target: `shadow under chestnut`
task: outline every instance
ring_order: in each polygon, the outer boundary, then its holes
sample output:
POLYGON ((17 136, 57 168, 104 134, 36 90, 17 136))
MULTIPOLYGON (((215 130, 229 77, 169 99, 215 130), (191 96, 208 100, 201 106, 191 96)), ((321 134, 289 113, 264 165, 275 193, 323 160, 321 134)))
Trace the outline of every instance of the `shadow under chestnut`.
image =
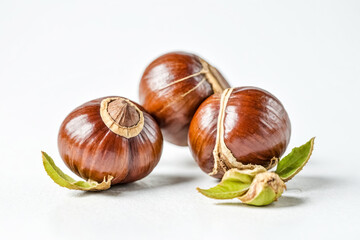
POLYGON ((301 198, 290 196, 283 196, 279 198, 279 200, 266 206, 255 206, 244 204, 239 200, 239 202, 222 202, 216 203, 216 205, 223 206, 241 207, 252 208, 281 208, 292 207, 300 205, 304 203, 305 203, 306 199, 305 198, 301 198))
POLYGON ((157 174, 155 175, 151 175, 141 180, 132 183, 120 184, 112 186, 110 189, 104 191, 98 192, 81 192, 76 195, 82 197, 100 193, 106 196, 115 196, 119 195, 123 193, 140 191, 144 191, 158 188, 177 185, 195 180, 197 176, 179 176, 167 174, 157 174))
POLYGON ((300 175, 291 180, 287 183, 287 191, 285 192, 305 192, 316 191, 320 189, 322 190, 336 187, 339 185, 343 185, 343 184, 348 181, 346 179, 342 179, 336 176, 331 177, 327 176, 302 176, 300 175))

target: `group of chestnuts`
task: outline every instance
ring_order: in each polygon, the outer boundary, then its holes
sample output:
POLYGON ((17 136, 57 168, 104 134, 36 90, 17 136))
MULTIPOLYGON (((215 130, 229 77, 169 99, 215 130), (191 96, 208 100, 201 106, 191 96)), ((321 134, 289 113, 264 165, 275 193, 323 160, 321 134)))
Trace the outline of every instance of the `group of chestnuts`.
POLYGON ((188 146, 199 167, 207 174, 216 178, 222 178, 227 171, 233 168, 252 171, 258 167, 269 169, 276 165, 280 156, 285 152, 290 139, 291 129, 289 117, 282 103, 269 92, 255 87, 238 87, 232 88, 219 71, 205 60, 193 54, 182 52, 171 52, 157 58, 146 68, 142 76, 139 87, 140 105, 124 97, 114 96, 104 97, 87 102, 73 110, 64 120, 58 133, 58 146, 61 157, 70 170, 88 182, 77 182, 59 170, 47 154, 43 152, 44 166, 48 173, 58 184, 72 189, 93 190, 104 190, 115 184, 132 182, 145 177, 154 169, 160 159, 163 146, 163 138, 171 143, 181 146, 188 146))

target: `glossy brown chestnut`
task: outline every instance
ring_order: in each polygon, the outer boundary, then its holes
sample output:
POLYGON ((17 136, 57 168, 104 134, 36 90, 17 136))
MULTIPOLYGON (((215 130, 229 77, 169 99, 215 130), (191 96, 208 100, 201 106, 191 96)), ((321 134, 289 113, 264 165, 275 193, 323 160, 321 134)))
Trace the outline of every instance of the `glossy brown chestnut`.
POLYGON ((230 87, 218 70, 199 57, 193 54, 182 52, 172 52, 161 56, 153 61, 146 69, 141 79, 139 91, 140 103, 158 122, 164 136, 165 140, 180 146, 187 146, 187 137, 189 124, 196 110, 203 101, 209 96, 214 93, 220 93, 226 88, 230 87))
POLYGON ((139 105, 125 98, 119 97, 106 97, 87 102, 74 110, 65 118, 60 128, 58 136, 58 144, 60 155, 67 166, 76 174, 86 180, 90 179, 99 182, 103 181, 105 177, 112 176, 112 184, 132 182, 140 179, 148 175, 154 168, 157 164, 161 156, 163 141, 162 135, 160 129, 154 119, 139 105))
POLYGON ((212 176, 220 179, 226 171, 231 168, 248 169, 252 169, 256 165, 260 165, 269 169, 277 163, 277 159, 284 153, 289 142, 291 133, 291 127, 289 118, 287 113, 280 101, 275 96, 264 90, 253 87, 228 88, 220 94, 215 94, 206 99, 200 106, 196 112, 190 124, 188 139, 191 152, 196 161, 202 170, 212 176))

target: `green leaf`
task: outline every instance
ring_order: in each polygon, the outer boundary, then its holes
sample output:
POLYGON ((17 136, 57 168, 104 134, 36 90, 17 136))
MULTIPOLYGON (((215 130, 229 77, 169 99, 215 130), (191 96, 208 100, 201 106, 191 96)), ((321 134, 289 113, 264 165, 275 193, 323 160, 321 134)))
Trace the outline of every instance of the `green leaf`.
POLYGON ((305 165, 308 161, 312 153, 314 144, 314 139, 316 138, 311 138, 308 142, 303 145, 299 147, 294 148, 289 154, 282 159, 280 161, 275 172, 278 174, 283 181, 287 181, 294 177, 298 172, 300 172, 305 165))
POLYGON ((69 189, 89 191, 99 191, 108 189, 111 185, 111 181, 113 177, 109 175, 107 180, 104 178, 103 182, 99 183, 95 181, 89 180, 85 182, 86 181, 77 181, 72 178, 61 171, 55 164, 53 160, 49 155, 44 152, 42 152, 42 157, 43 163, 45 170, 52 180, 59 185, 63 187, 65 187, 69 189))
POLYGON ((269 204, 278 199, 286 188, 285 184, 277 174, 273 172, 266 172, 257 174, 248 190, 245 195, 238 197, 242 202, 249 205, 260 206, 264 206, 269 204))
POLYGON ((236 181, 223 181, 216 186, 212 188, 208 189, 203 189, 197 188, 198 191, 202 194, 210 198, 219 199, 232 199, 240 196, 244 194, 248 189, 250 185, 250 183, 244 183, 236 181))
POLYGON ((252 199, 246 202, 244 201, 242 202, 249 205, 258 206, 263 206, 268 205, 274 201, 276 200, 276 193, 270 187, 266 187, 261 191, 252 199))
POLYGON ((238 197, 246 193, 255 175, 259 172, 266 171, 265 169, 260 169, 262 170, 257 169, 256 174, 255 171, 249 171, 247 170, 243 171, 235 168, 227 171, 224 175, 220 183, 216 186, 212 188, 208 189, 204 189, 196 188, 200 193, 210 198, 219 199, 230 199, 238 197))

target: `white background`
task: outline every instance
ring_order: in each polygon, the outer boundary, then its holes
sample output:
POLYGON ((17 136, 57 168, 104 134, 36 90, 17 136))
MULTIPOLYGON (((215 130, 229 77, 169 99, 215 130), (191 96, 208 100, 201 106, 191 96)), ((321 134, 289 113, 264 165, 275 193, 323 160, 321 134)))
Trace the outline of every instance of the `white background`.
POLYGON ((360 81, 360 1, 354 1, 161 1, 10 1, 0 0, 0 171, 0 239, 28 239, 32 237, 52 239, 186 239, 306 239, 334 239, 343 238, 358 239, 360 219, 359 97, 360 81), (309 163, 298 176, 288 183, 288 189, 279 201, 262 208, 243 206, 238 200, 219 201, 206 198, 196 192, 195 187, 211 187, 217 182, 203 173, 194 162, 187 148, 180 148, 165 143, 161 161, 151 175, 136 183, 114 187, 105 192, 91 193, 72 191, 59 187, 46 175, 41 162, 40 150, 46 150, 66 173, 71 173, 62 163, 57 150, 57 131, 62 121, 71 110, 88 100, 109 95, 121 95, 137 101, 138 83, 144 69, 157 56, 173 50, 184 50, 198 54, 220 69, 232 86, 258 86, 271 92, 281 100, 288 111, 292 124, 292 136, 288 151, 316 135, 315 150, 309 163))

